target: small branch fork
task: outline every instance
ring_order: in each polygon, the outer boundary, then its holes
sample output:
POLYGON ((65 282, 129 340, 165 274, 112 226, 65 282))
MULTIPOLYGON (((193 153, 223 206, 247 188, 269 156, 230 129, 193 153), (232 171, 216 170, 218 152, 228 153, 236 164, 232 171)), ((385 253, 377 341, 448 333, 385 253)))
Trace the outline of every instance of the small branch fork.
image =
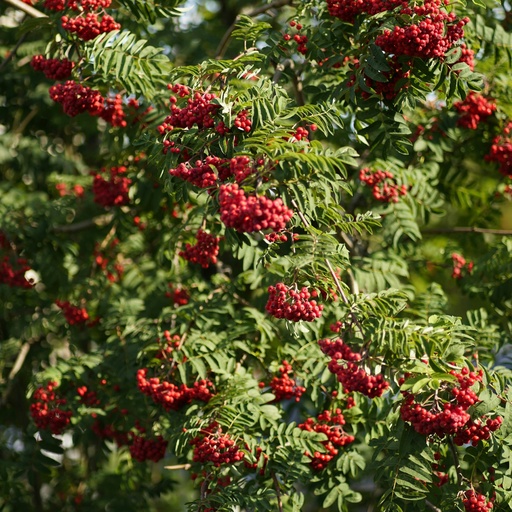
POLYGON ((223 56, 227 47, 228 42, 232 34, 236 27, 236 24, 239 20, 240 14, 245 15, 249 17, 254 17, 269 11, 273 9, 283 7, 287 5, 292 5, 293 0, 275 0, 275 1, 267 5, 262 6, 245 13, 243 12, 238 15, 235 20, 235 21, 228 29, 225 33, 216 51, 216 58, 220 60, 223 56))

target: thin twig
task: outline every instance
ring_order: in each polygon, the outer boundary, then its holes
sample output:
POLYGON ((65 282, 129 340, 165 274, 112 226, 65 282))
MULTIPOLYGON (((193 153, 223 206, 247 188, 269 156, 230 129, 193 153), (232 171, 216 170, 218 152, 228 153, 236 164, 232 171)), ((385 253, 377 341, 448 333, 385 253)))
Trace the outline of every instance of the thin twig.
POLYGON ((14 364, 8 376, 8 382, 1 400, 2 405, 6 404, 11 391, 13 386, 13 382, 15 377, 21 369, 25 361, 27 356, 30 349, 30 342, 25 342, 21 347, 14 364))
POLYGON ((422 234, 432 234, 455 233, 480 233, 500 235, 508 236, 512 235, 512 230, 506 230, 487 228, 483 228, 472 226, 467 227, 461 227, 439 228, 434 228, 421 230, 422 234))
POLYGON ((425 504, 427 507, 435 512, 442 512, 440 508, 437 507, 429 501, 427 500, 425 500, 425 504))
POLYGON ((181 470, 181 469, 185 470, 189 470, 192 466, 193 465, 188 463, 186 464, 175 465, 169 466, 164 466, 164 469, 173 470, 181 470))
POLYGON ((95 217, 91 219, 87 219, 76 223, 62 226, 55 226, 53 229, 54 232, 68 233, 80 231, 94 226, 97 227, 103 227, 111 222, 114 216, 112 213, 108 213, 95 217))
POLYGON ((4 59, 0 65, 0 71, 2 71, 13 58, 15 55, 18 49, 27 37, 27 34, 23 34, 19 39, 15 46, 14 47, 8 54, 6 58, 4 59))
POLYGON ((17 9, 22 11, 32 17, 37 18, 47 18, 48 16, 32 6, 25 3, 20 0, 4 0, 4 1, 17 9))
POLYGON ((221 59, 223 56, 227 47, 228 42, 232 34, 235 29, 241 15, 245 15, 249 17, 254 17, 275 8, 280 8, 293 3, 293 0, 276 0, 270 4, 256 8, 254 10, 247 12, 242 12, 238 14, 233 23, 228 29, 225 33, 216 51, 216 59, 221 59))
POLYGON ((279 483, 276 476, 274 472, 271 473, 271 474, 274 484, 274 486, 278 503, 278 510, 279 512, 283 512, 283 508, 280 490, 279 485, 279 483))

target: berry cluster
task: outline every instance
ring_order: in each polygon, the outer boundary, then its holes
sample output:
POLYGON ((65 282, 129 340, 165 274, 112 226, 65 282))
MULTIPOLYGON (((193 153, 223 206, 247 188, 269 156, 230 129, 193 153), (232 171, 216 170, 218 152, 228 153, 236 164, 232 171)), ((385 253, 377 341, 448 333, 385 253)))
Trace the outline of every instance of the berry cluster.
POLYGON ((187 290, 181 287, 175 288, 173 286, 170 282, 168 286, 170 290, 165 293, 166 297, 170 298, 172 303, 177 307, 185 305, 189 303, 190 296, 187 290))
POLYGON ((283 230, 288 222, 293 216, 293 211, 285 206, 280 198, 273 200, 266 197, 253 195, 247 196, 243 189, 239 188, 237 184, 225 184, 220 186, 219 197, 220 217, 222 222, 229 228, 233 228, 240 232, 250 233, 251 232, 269 229, 275 232, 283 230))
POLYGON ((472 489, 464 492, 464 497, 462 501, 466 512, 487 512, 493 508, 493 504, 490 500, 489 503, 484 495, 477 493, 472 489))
POLYGON ((389 171, 378 170, 373 172, 368 168, 364 168, 360 170, 359 179, 368 186, 372 188, 372 194, 375 199, 382 202, 393 202, 395 203, 399 201, 399 196, 405 195, 407 191, 407 187, 404 185, 397 185, 393 174, 389 171))
POLYGON ((185 250, 180 251, 179 255, 191 263, 200 264, 203 268, 207 268, 211 265, 217 263, 217 256, 219 252, 219 247, 220 237, 216 237, 200 229, 199 230, 196 235, 196 244, 192 246, 190 243, 186 243, 185 250))
POLYGON ((67 59, 47 59, 42 55, 35 55, 30 62, 34 70, 43 72, 47 78, 55 80, 64 80, 70 76, 75 63, 67 59))
POLYGON ((76 198, 80 198, 84 196, 85 190, 83 186, 79 185, 74 185, 72 189, 68 189, 68 188, 67 184, 63 183, 58 183, 54 186, 58 192, 60 197, 63 197, 67 195, 74 194, 76 198))
POLYGON ((405 55, 411 57, 417 57, 425 59, 434 58, 442 59, 448 50, 459 40, 464 36, 463 27, 469 22, 469 18, 458 19, 454 12, 447 13, 443 8, 441 0, 428 0, 423 4, 412 7, 408 6, 403 6, 399 13, 405 16, 410 16, 412 20, 418 21, 403 27, 395 26, 393 30, 387 29, 375 39, 375 44, 381 47, 385 52, 395 55, 405 55))
POLYGON ((148 439, 143 436, 132 434, 132 443, 129 448, 132 458, 140 462, 148 460, 155 462, 157 462, 164 457, 167 448, 168 442, 158 435, 155 439, 148 439))
POLYGON ((207 156, 204 161, 199 160, 195 162, 195 166, 193 167, 188 163, 181 163, 175 168, 169 170, 169 174, 189 182, 200 188, 212 188, 217 182, 218 177, 221 173, 219 168, 227 166, 228 160, 214 156, 207 156))
POLYGON ((62 309, 64 315, 69 325, 82 325, 86 324, 89 320, 89 316, 87 310, 71 304, 67 301, 56 300, 55 303, 58 307, 62 309))
POLYGON ((58 397, 54 390, 59 385, 54 381, 50 381, 47 385, 37 388, 33 395, 33 402, 30 406, 31 415, 37 428, 42 429, 49 429, 55 435, 61 434, 69 424, 72 412, 60 408, 67 403, 66 399, 58 397))
POLYGON ((177 385, 164 380, 162 382, 158 377, 147 378, 148 369, 144 368, 137 371, 137 385, 140 391, 144 394, 151 397, 155 403, 163 406, 166 411, 174 410, 175 411, 179 410, 190 403, 194 400, 200 400, 207 403, 213 395, 212 390, 213 384, 207 380, 201 380, 194 383, 193 387, 189 387, 185 384, 177 385))
POLYGON ((300 398, 307 388, 297 385, 297 381, 289 376, 293 374, 292 366, 286 361, 283 361, 282 365, 279 369, 280 376, 274 376, 270 384, 272 391, 275 396, 275 401, 278 402, 294 398, 296 402, 300 401, 300 398))
POLYGON ((434 434, 441 438, 447 435, 454 435, 454 440, 460 445, 467 443, 477 444, 481 439, 489 439, 491 433, 500 427, 502 419, 498 416, 495 420, 484 418, 473 420, 467 411, 473 405, 479 401, 478 397, 471 387, 482 380, 483 371, 476 373, 464 367, 459 373, 454 370, 450 372, 457 380, 457 384, 447 383, 441 386, 434 398, 429 395, 423 403, 419 403, 414 395, 407 391, 401 391, 405 398, 400 409, 402 420, 409 422, 418 433, 428 436, 434 434), (487 420, 485 424, 482 424, 482 419, 487 420), (445 399, 440 395, 444 392, 445 399))
POLYGON ((130 434, 121 430, 116 429, 113 424, 102 425, 101 421, 98 419, 92 424, 91 430, 99 437, 103 439, 113 440, 119 447, 126 446, 130 444, 130 434))
POLYGON ((99 91, 89 88, 70 80, 62 84, 56 84, 49 89, 49 93, 52 100, 61 104, 65 113, 71 117, 86 112, 94 116, 99 116, 104 108, 104 99, 99 91))
POLYGON ((237 114, 234 123, 234 127, 239 130, 246 132, 250 131, 252 127, 252 122, 250 118, 248 116, 248 112, 247 110, 243 110, 237 114))
POLYGON ((94 263, 103 271, 110 282, 115 282, 120 280, 124 272, 124 267, 120 261, 116 261, 115 248, 119 243, 119 239, 114 238, 110 244, 104 249, 100 249, 99 244, 96 244, 93 254, 94 258, 94 263), (115 263, 111 264, 112 260, 115 263))
MULTIPOLYGON (((174 350, 179 348, 181 344, 181 337, 178 335, 171 335, 170 331, 166 330, 163 333, 165 340, 165 346, 160 349, 155 355, 155 359, 163 359, 168 357, 174 350)), ((160 337, 156 340, 161 343, 160 337)))
MULTIPOLYGON (((111 167, 108 173, 108 180, 105 179, 102 174, 96 173, 92 173, 94 177, 92 190, 94 194, 94 201, 98 204, 104 207, 117 206, 121 206, 129 203, 129 191, 132 180, 123 175, 127 172, 126 166, 120 166, 116 167, 111 167)), ((107 170, 103 168, 102 173, 106 174, 107 170)))
POLYGON ((473 269, 474 264, 471 261, 467 262, 465 258, 461 255, 454 252, 451 256, 453 264, 452 278, 457 279, 462 279, 463 275, 463 271, 468 274, 471 274, 473 269))
POLYGON ((347 393, 355 391, 359 392, 370 398, 380 397, 390 385, 381 375, 372 375, 367 373, 360 365, 362 358, 360 353, 352 351, 340 338, 332 340, 324 339, 318 341, 319 346, 323 353, 329 356, 331 360, 328 365, 329 370, 337 376, 337 380, 342 384, 345 392, 347 393), (341 364, 338 362, 342 360, 341 364))
MULTIPOLYGON (((367 86, 374 90, 376 94, 387 100, 393 100, 402 89, 408 89, 408 80, 410 76, 410 62, 403 63, 399 61, 397 56, 395 55, 388 59, 387 63, 390 68, 390 71, 382 72, 382 75, 386 77, 386 81, 376 81, 367 76, 365 78, 365 82, 367 86)), ((370 94, 366 91, 361 91, 361 96, 366 99, 370 97, 370 94)), ((349 83, 349 85, 355 85, 355 75, 349 83)), ((355 66, 356 68, 360 65, 356 62, 355 66)))
POLYGON ((320 317, 324 306, 317 304, 316 300, 309 300, 313 295, 305 286, 299 291, 280 282, 273 286, 269 286, 268 290, 269 296, 266 306, 266 311, 276 318, 282 318, 296 322, 301 320, 310 322, 320 317))
POLYGON ((95 390, 89 390, 87 386, 84 385, 77 388, 77 393, 80 397, 80 401, 88 407, 92 407, 100 405, 100 401, 95 390))
POLYGON ((27 264, 27 260, 23 258, 16 258, 14 265, 9 256, 5 255, 0 261, 0 284, 5 284, 11 287, 16 287, 28 289, 33 287, 34 283, 26 278, 25 275, 30 268, 27 264))
POLYGON ((512 139, 509 135, 512 130, 512 122, 509 122, 505 127, 503 131, 505 133, 494 138, 489 153, 484 157, 488 161, 497 162, 499 165, 499 171, 506 177, 512 178, 512 139))
MULTIPOLYGON (((170 97, 170 105, 171 114, 165 118, 163 123, 158 127, 158 131, 162 134, 170 132, 175 128, 191 129, 195 124, 200 129, 209 128, 213 128, 215 124, 214 116, 221 106, 211 102, 217 97, 212 93, 205 93, 195 92, 194 95, 188 98, 186 107, 181 108, 177 106, 178 99, 175 95, 170 97)), ((189 88, 180 84, 176 84, 168 87, 181 98, 188 97, 191 93, 189 88)))
POLYGON ((62 28, 71 33, 75 33, 80 40, 89 41, 97 37, 98 35, 120 29, 121 25, 114 20, 110 15, 105 14, 100 18, 97 13, 89 12, 82 16, 72 17, 66 16, 62 16, 61 20, 62 28))
POLYGON ((237 446, 234 440, 228 434, 224 434, 220 425, 214 421, 208 426, 202 429, 199 435, 190 440, 190 444, 194 446, 193 455, 193 461, 203 463, 211 462, 217 467, 236 463, 244 459, 244 453, 237 446))
POLYGON ((104 108, 100 115, 101 118, 114 127, 123 127, 123 128, 127 126, 126 116, 123 107, 123 102, 122 98, 120 94, 116 94, 115 96, 106 98, 104 108))
POLYGON ((404 6, 408 5, 408 1, 404 0, 359 0, 355 2, 352 0, 326 0, 329 13, 332 17, 337 17, 346 22, 353 23, 357 15, 365 13, 371 15, 393 9, 400 5, 404 6))
POLYGON ((93 11, 101 9, 107 8, 111 5, 111 0, 45 0, 43 4, 44 7, 50 10, 58 11, 62 11, 68 8, 75 11, 93 11))
POLYGON ((309 418, 297 427, 303 430, 325 434, 328 439, 321 442, 326 451, 325 453, 315 452, 312 454, 306 452, 306 456, 310 457, 313 469, 318 470, 323 470, 328 464, 338 453, 338 448, 345 446, 351 443, 355 440, 354 436, 346 434, 343 429, 343 425, 346 423, 340 409, 336 409, 335 414, 333 414, 329 411, 325 411, 319 414, 317 418, 309 418))
POLYGON ((458 125, 464 128, 476 130, 480 122, 484 122, 497 108, 495 103, 486 99, 483 95, 471 91, 463 101, 455 102, 453 106, 461 115, 457 122, 458 125))
POLYGON ((297 32, 292 36, 291 34, 285 33, 283 37, 284 41, 289 41, 293 40, 297 45, 297 51, 304 55, 307 53, 307 44, 308 40, 307 36, 301 34, 300 32, 303 28, 301 24, 293 20, 289 22, 290 27, 294 28, 297 32))

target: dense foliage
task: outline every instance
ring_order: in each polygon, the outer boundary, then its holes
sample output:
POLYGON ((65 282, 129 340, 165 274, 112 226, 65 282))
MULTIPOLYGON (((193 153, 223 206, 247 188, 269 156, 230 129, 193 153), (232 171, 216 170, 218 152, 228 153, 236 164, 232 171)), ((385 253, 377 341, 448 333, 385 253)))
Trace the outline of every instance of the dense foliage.
POLYGON ((277 0, 273 2, 149 0, 8 0, 0 4, 0 198, 0 511, 319 511, 463 511, 510 510, 512 501, 512 222, 512 101, 510 4, 491 0, 456 2, 433 0, 277 0))

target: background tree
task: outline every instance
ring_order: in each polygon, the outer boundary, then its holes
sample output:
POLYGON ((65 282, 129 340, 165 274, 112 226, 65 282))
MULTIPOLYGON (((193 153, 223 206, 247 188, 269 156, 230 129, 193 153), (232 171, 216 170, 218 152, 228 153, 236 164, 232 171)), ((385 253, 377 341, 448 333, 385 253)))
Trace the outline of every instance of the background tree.
POLYGON ((0 403, 0 508, 6 511, 227 510, 465 511, 508 510, 511 499, 511 355, 512 282, 510 200, 512 196, 509 4, 489 1, 459 4, 389 0, 347 1, 201 2, 118 0, 8 0, 1 3, 0 201, 0 403))

